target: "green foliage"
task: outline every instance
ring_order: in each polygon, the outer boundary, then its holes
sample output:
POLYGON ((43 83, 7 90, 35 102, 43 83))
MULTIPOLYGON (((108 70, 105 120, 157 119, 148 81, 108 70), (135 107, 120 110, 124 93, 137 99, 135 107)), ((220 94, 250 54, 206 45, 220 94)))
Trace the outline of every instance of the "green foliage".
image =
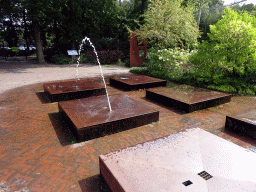
POLYGON ((128 58, 124 58, 124 66, 126 67, 130 67, 130 58, 126 57, 128 58))
POLYGON ((140 68, 133 68, 132 67, 131 72, 135 72, 141 74, 153 76, 158 78, 171 80, 175 81, 179 81, 183 79, 184 74, 191 70, 188 58, 190 54, 189 50, 185 50, 177 48, 171 49, 172 48, 167 49, 163 49, 151 48, 147 51, 146 63, 145 61, 144 67, 140 68))
POLYGON ((55 54, 57 55, 53 55, 52 58, 52 62, 56 64, 72 64, 73 62, 71 58, 71 56, 69 56, 62 54, 55 54))
MULTIPOLYGON (((86 56, 82 55, 80 55, 80 59, 79 63, 88 63, 89 61, 86 56)), ((77 58, 78 60, 78 57, 77 58)))
POLYGON ((226 8, 223 18, 214 25, 210 26, 211 33, 208 34, 210 41, 203 41, 198 47, 198 51, 190 56, 190 60, 194 67, 193 77, 198 85, 217 89, 225 90, 231 92, 237 92, 241 94, 252 94, 250 86, 256 70, 256 18, 248 15, 247 13, 239 14, 231 9, 226 8))
POLYGON ((153 45, 162 48, 181 46, 181 47, 188 48, 192 46, 196 43, 199 36, 199 32, 196 23, 195 19, 193 17, 193 9, 189 6, 184 8, 181 4, 183 2, 180 0, 172 0, 174 1, 166 0, 149 0, 148 10, 143 15, 145 23, 142 25, 140 25, 140 30, 136 30, 135 33, 142 39, 148 39, 148 43, 153 46, 153 45))
POLYGON ((146 57, 149 61, 147 65, 147 66, 153 68, 151 69, 164 70, 168 70, 183 69, 183 68, 187 61, 188 63, 189 50, 187 50, 176 48, 172 49, 170 48, 166 49, 162 49, 150 48, 147 53, 147 57, 146 57))
POLYGON ((228 8, 224 12, 223 18, 214 25, 210 25, 211 32, 209 35, 209 41, 204 41, 197 46, 198 50, 190 52, 176 49, 150 49, 144 67, 140 68, 132 68, 131 72, 152 76, 171 81, 175 81, 190 84, 197 86, 229 93, 235 93, 249 95, 255 95, 256 91, 255 81, 256 73, 256 18, 249 15, 245 12, 243 14, 239 14, 228 8))
POLYGON ((241 14, 243 11, 247 11, 249 13, 253 15, 252 13, 255 11, 256 11, 256 6, 253 5, 255 4, 250 3, 252 4, 243 4, 242 6, 236 5, 232 7, 233 10, 241 14))
MULTIPOLYGON (((117 50, 111 50, 113 51, 106 50, 108 51, 97 51, 97 53, 99 60, 101 64, 110 64, 117 63, 119 59, 121 59, 123 55, 123 53, 122 52, 117 50)), ((97 59, 95 54, 94 51, 90 51, 89 53, 88 51, 87 57, 90 62, 97 62, 97 59)))
POLYGON ((191 62, 195 64, 203 76, 208 77, 213 77, 219 74, 219 73, 224 74, 238 76, 244 75, 249 72, 253 72, 256 68, 256 17, 251 17, 246 13, 240 15, 232 10, 228 8, 225 10, 225 14, 222 20, 218 21, 216 25, 210 25, 211 33, 209 34, 210 42, 204 41, 198 48, 198 52, 191 56, 191 62))

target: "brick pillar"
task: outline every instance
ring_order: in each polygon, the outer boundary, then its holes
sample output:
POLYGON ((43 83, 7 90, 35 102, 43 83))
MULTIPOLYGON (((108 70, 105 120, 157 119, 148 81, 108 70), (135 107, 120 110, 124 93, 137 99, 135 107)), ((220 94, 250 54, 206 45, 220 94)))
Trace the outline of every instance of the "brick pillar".
POLYGON ((141 65, 145 59, 146 58, 147 50, 147 44, 146 39, 143 45, 138 45, 138 41, 137 37, 134 32, 131 32, 130 37, 130 67, 136 67, 141 66, 141 65), (141 48, 144 52, 143 56, 141 58, 139 55, 139 51, 141 48))

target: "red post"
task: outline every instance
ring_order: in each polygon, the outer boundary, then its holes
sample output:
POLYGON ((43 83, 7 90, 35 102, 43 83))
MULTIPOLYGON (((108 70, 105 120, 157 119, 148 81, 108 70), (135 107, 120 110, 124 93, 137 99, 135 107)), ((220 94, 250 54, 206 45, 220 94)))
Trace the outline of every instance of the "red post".
POLYGON ((146 57, 147 51, 147 43, 145 39, 144 44, 140 45, 138 45, 138 41, 137 37, 134 32, 131 32, 130 37, 130 67, 136 67, 141 66, 146 57), (142 49, 144 52, 142 57, 141 58, 138 51, 142 49))

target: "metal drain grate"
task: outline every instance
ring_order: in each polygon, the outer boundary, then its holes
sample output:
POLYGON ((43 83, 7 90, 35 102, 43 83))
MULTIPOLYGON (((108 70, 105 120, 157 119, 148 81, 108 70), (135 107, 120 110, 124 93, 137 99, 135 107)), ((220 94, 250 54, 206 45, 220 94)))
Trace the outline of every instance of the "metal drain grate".
POLYGON ((210 179, 211 178, 213 177, 208 173, 205 171, 203 171, 197 174, 206 180, 210 179))
POLYGON ((186 186, 193 184, 190 180, 188 180, 182 183, 183 184, 186 186))

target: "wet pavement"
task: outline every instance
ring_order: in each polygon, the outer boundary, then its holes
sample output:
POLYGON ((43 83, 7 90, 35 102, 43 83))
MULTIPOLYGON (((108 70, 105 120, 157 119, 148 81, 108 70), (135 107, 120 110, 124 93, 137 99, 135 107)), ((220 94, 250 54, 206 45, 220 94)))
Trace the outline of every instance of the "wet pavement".
MULTIPOLYGON (((119 90, 109 86, 109 80, 110 76, 106 76, 108 90, 110 95, 115 94, 125 94, 131 96, 136 100, 160 112, 159 122, 153 123, 117 133, 90 140, 85 142, 75 143, 75 138, 71 132, 61 119, 58 112, 58 102, 53 103, 48 100, 43 92, 43 83, 29 85, 13 89, 0 94, 0 191, 85 191, 108 191, 107 186, 100 181, 99 159, 99 155, 103 154, 153 139, 157 138, 189 128, 199 127, 238 145, 256 152, 256 140, 252 139, 229 132, 224 129, 226 115, 230 115, 256 108, 256 98, 247 96, 233 96, 230 103, 225 104, 189 113, 185 113, 145 99, 146 90, 141 90, 126 92, 119 90)), ((102 83, 100 78, 91 78, 98 82, 102 83)))

